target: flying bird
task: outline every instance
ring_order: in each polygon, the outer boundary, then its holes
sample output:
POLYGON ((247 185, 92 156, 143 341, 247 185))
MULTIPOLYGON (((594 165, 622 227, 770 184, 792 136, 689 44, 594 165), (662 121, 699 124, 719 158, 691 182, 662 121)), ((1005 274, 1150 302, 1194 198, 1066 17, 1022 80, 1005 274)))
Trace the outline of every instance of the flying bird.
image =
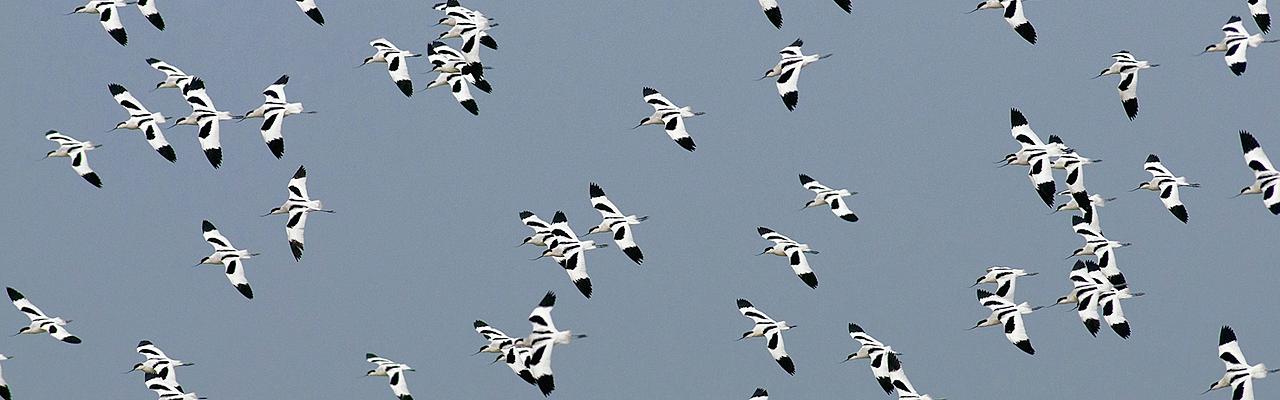
POLYGON ((241 120, 251 118, 265 118, 260 130, 263 139, 274 156, 278 159, 283 157, 285 151, 282 130, 283 121, 286 117, 303 113, 314 113, 314 111, 304 111, 302 103, 288 103, 284 90, 289 80, 289 75, 283 75, 263 91, 265 99, 264 104, 242 115, 241 120))
POLYGON ((468 62, 464 53, 439 41, 432 41, 427 48, 427 59, 432 65, 432 71, 450 74, 463 73, 466 82, 487 93, 491 93, 493 87, 484 77, 483 73, 486 67, 468 62))
POLYGON ((785 349, 781 333, 796 327, 784 321, 775 321, 757 309, 748 301, 744 299, 737 299, 737 305, 740 313, 754 322, 753 328, 743 334, 738 340, 757 337, 766 337, 766 346, 771 356, 781 367, 784 371, 791 375, 795 375, 795 366, 785 349))
POLYGON ((552 230, 550 225, 535 214, 526 210, 519 213, 522 223, 533 230, 533 234, 523 239, 519 246, 527 244, 531 244, 542 247, 547 246, 547 243, 552 236, 552 230))
POLYGON ((393 393, 399 400, 414 400, 409 391, 407 383, 404 377, 404 372, 416 370, 405 364, 398 363, 371 353, 366 353, 366 361, 375 364, 375 368, 367 372, 366 376, 388 377, 390 386, 393 393))
POLYGON ((287 214, 289 218, 286 227, 286 233, 295 261, 300 261, 304 248, 304 231, 308 213, 317 211, 329 213, 333 213, 333 210, 324 209, 320 200, 314 200, 310 198, 306 187, 307 175, 305 166, 300 166, 288 183, 288 197, 283 204, 270 210, 266 215, 274 215, 287 214))
POLYGON ((551 314, 555 304, 556 297, 554 292, 547 292, 536 308, 532 311, 528 318, 532 328, 530 334, 525 341, 532 351, 529 355, 526 364, 538 388, 544 396, 549 396, 555 388, 555 382, 551 365, 552 350, 557 345, 569 345, 573 339, 585 338, 585 335, 575 335, 570 330, 558 330, 552 319, 551 314))
POLYGON ((194 76, 187 74, 176 67, 161 60, 154 58, 149 58, 146 60, 152 68, 165 74, 165 80, 156 84, 154 89, 169 88, 173 88, 182 89, 194 76))
POLYGON ((406 97, 412 96, 413 92, 413 87, 407 63, 407 58, 416 57, 420 57, 422 54, 416 54, 398 49, 395 45, 385 38, 379 38, 370 42, 370 45, 374 47, 376 51, 375 55, 364 60, 361 66, 373 63, 383 63, 387 64, 388 72, 391 78, 406 97))
POLYGON ((118 84, 113 83, 108 85, 109 90, 118 104, 129 113, 129 118, 125 121, 119 123, 111 130, 123 129, 139 130, 143 132, 149 145, 165 159, 171 162, 176 162, 176 154, 164 136, 159 125, 167 120, 162 114, 151 112, 129 93, 126 88, 118 84))
POLYGON ((1262 33, 1268 33, 1271 21, 1267 7, 1267 0, 1247 0, 1250 13, 1262 33))
MULTIPOLYGON (((760 6, 770 23, 780 30, 784 21, 779 7, 778 0, 758 0, 760 6)), ((852 0, 835 0, 835 3, 844 11, 851 14, 852 8, 852 0)))
POLYGON ((1222 378, 1212 384, 1204 393, 1221 388, 1232 387, 1232 400, 1253 400, 1253 380, 1265 378, 1268 374, 1280 372, 1280 369, 1269 369, 1262 363, 1249 365, 1242 352, 1233 329, 1228 326, 1222 326, 1220 333, 1218 350, 1219 358, 1223 361, 1226 371, 1222 378))
POLYGON ((1143 168, 1152 175, 1152 180, 1139 184, 1134 190, 1143 189, 1160 193, 1159 196, 1162 203, 1176 218, 1185 224, 1188 220, 1188 212, 1179 197, 1179 187, 1199 187, 1200 183, 1189 183, 1185 177, 1174 176, 1161 162, 1156 154, 1149 154, 1143 168))
POLYGON ((1117 88, 1119 92, 1126 115, 1132 120, 1136 118, 1138 110, 1138 104, 1136 88, 1138 70, 1160 66, 1144 60, 1137 60, 1128 50, 1122 50, 1112 55, 1114 61, 1112 65, 1105 69, 1095 78, 1110 75, 1120 74, 1121 79, 1117 88))
POLYGON ((627 257, 637 264, 643 264, 644 256, 634 239, 631 227, 647 220, 648 216, 625 215, 607 198, 602 188, 594 183, 590 183, 589 188, 590 200, 593 206, 601 215, 603 220, 600 224, 591 228, 585 235, 590 235, 598 233, 612 232, 614 241, 622 250, 627 257))
POLYGON ((1280 215, 1280 193, 1277 193, 1276 185, 1280 180, 1280 174, 1272 164, 1266 154, 1253 135, 1246 131, 1240 131, 1240 138, 1246 163, 1249 168, 1253 171, 1255 179, 1251 185, 1242 189, 1237 196, 1243 195, 1262 194, 1264 204, 1274 215, 1280 215))
POLYGON ((982 305, 993 311, 986 319, 979 321, 973 328, 995 326, 1002 326, 1007 339, 1021 350, 1030 355, 1034 355, 1035 351, 1031 344, 1022 315, 1031 313, 1034 309, 1025 302, 1017 304, 1010 300, 982 289, 977 289, 977 297, 982 305))
POLYGON ((315 0, 296 0, 298 7, 312 20, 319 25, 323 26, 325 22, 324 18, 317 6, 315 0))
POLYGON ((71 322, 60 317, 49 317, 21 293, 11 287, 7 287, 7 293, 15 307, 20 311, 31 321, 29 325, 20 329, 16 334, 42 334, 46 333, 56 339, 69 344, 81 344, 82 340, 65 329, 65 326, 71 322))
POLYGON ((681 147, 691 152, 696 149, 696 145, 686 129, 684 119, 690 117, 704 115, 704 112, 694 112, 690 106, 678 107, 656 90, 649 87, 644 87, 643 92, 645 102, 654 107, 654 112, 649 116, 641 120, 633 129, 646 125, 662 125, 669 137, 681 147))
POLYGON ((89 2, 74 9, 71 14, 81 13, 90 14, 98 14, 101 24, 114 40, 123 46, 127 45, 128 37, 123 25, 118 14, 118 7, 126 5, 122 0, 90 0, 89 2))
POLYGON ((198 140, 206 157, 215 170, 220 167, 222 160, 222 152, 220 140, 220 121, 232 119, 232 115, 228 112, 217 110, 206 91, 204 83, 199 77, 187 80, 183 88, 183 93, 192 110, 191 114, 176 121, 174 125, 198 125, 198 140))
POLYGON ((1056 187, 1052 172, 1052 157, 1069 153, 1071 149, 1067 148, 1057 136, 1051 136, 1048 144, 1042 142, 1032 129, 1022 112, 1015 108, 1011 110, 1011 133, 1015 141, 1019 142, 1020 148, 1017 152, 1006 156, 1003 165, 1024 165, 1029 166, 1028 176, 1041 199, 1047 206, 1053 207, 1056 187))
POLYGON ((1016 287, 1016 281, 1019 277, 1039 275, 1035 272, 1027 272, 1021 269, 1004 266, 994 266, 987 268, 986 273, 978 278, 972 287, 981 284, 994 283, 997 287, 995 294, 1006 299, 1013 300, 1016 287))
POLYGON ((886 394, 890 394, 895 390, 891 376, 902 368, 896 352, 890 347, 870 336, 858 324, 850 323, 848 327, 850 337, 859 343, 860 347, 855 353, 851 353, 846 358, 844 362, 861 359, 870 359, 870 367, 877 382, 886 394))
POLYGON ((87 159, 87 152, 103 146, 87 141, 82 142, 53 130, 46 131, 45 138, 55 143, 59 146, 57 149, 47 152, 45 158, 72 158, 71 166, 76 173, 95 187, 102 188, 102 182, 99 176, 89 167, 87 159))
POLYGON ((1004 13, 1004 18, 1010 27, 1028 42, 1034 45, 1037 41, 1037 35, 1034 28, 1024 14, 1023 5, 1023 0, 986 0, 973 9, 970 13, 980 10, 987 9, 1003 9, 1004 13))
POLYGON ((149 340, 141 340, 136 348, 137 352, 145 357, 145 361, 135 364, 129 372, 142 371, 145 375, 144 380, 152 390, 159 392, 173 391, 180 393, 185 393, 176 376, 176 368, 195 364, 175 359, 169 357, 149 340))
POLYGON ((823 185, 806 174, 800 174, 799 178, 803 187, 815 193, 815 198, 807 203, 804 208, 809 208, 823 206, 829 206, 832 212, 838 217, 849 222, 857 222, 859 218, 848 206, 844 198, 850 196, 857 194, 846 189, 833 189, 823 185))
POLYGON ((206 220, 202 222, 203 237, 214 249, 212 254, 201 259, 198 265, 221 265, 225 267, 225 274, 233 286, 245 297, 249 299, 253 299, 253 293, 242 267, 243 261, 259 254, 235 248, 226 237, 221 234, 213 224, 206 220))
POLYGON ((540 257, 550 257, 560 265, 566 272, 571 280, 577 288, 585 297, 590 298, 592 291, 592 284, 586 270, 585 256, 587 251, 608 246, 604 244, 598 244, 591 240, 581 241, 573 230, 569 227, 567 218, 563 212, 557 211, 553 217, 551 227, 551 235, 547 242, 547 248, 540 257))
POLYGON ((1239 16, 1232 16, 1222 28, 1224 39, 1218 43, 1206 47, 1202 53, 1213 52, 1225 52, 1224 59, 1229 68, 1234 75, 1239 76, 1246 72, 1247 60, 1246 54, 1249 47, 1257 47, 1264 43, 1273 43, 1279 40, 1265 40, 1262 34, 1250 35, 1239 16))
MULTIPOLYGON (((524 338, 514 338, 491 326, 483 320, 476 320, 473 324, 474 330, 488 342, 483 346, 474 354, 487 353, 505 353, 507 349, 513 346, 525 346, 524 338)), ((499 355, 497 360, 501 360, 505 356, 499 355)))
POLYGON ((777 77, 776 83, 779 94, 788 110, 792 111, 796 108, 798 101, 798 82, 801 69, 819 60, 829 58, 832 54, 820 54, 804 55, 801 50, 803 43, 802 39, 798 39, 780 51, 781 60, 759 79, 777 77))
POLYGON ((773 246, 765 248, 759 255, 768 254, 787 257, 794 273, 808 286, 815 289, 819 285, 815 274, 808 264, 805 253, 818 254, 818 251, 813 250, 806 244, 799 243, 767 227, 758 227, 757 232, 761 237, 774 243, 773 246))

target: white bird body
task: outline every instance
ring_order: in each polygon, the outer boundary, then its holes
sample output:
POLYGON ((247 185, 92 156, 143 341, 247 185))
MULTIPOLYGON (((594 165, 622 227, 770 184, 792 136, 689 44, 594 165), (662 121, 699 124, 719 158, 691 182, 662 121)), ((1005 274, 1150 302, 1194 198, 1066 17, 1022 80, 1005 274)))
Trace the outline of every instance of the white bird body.
POLYGON ((804 55, 801 49, 803 42, 800 38, 778 52, 782 59, 765 73, 761 79, 772 77, 777 77, 776 84, 778 92, 788 110, 793 111, 798 103, 798 81, 801 70, 806 66, 831 56, 831 54, 819 55, 820 54, 804 55))
POLYGON ((1121 75, 1121 80, 1117 88, 1121 98, 1123 106, 1130 120, 1135 119, 1138 111, 1138 104, 1136 88, 1138 71, 1159 66, 1144 60, 1137 60, 1128 50, 1123 50, 1112 55, 1114 61, 1112 65, 1105 69, 1095 78, 1110 75, 1121 75))
POLYGON ((791 375, 795 375, 795 366, 785 349, 782 333, 796 327, 784 321, 775 321, 756 308, 748 301, 744 299, 737 299, 737 305, 741 314, 752 320, 754 324, 751 330, 744 333, 738 340, 757 337, 766 337, 766 346, 771 356, 785 372, 791 375))
POLYGON ((637 225, 648 218, 634 215, 624 215, 612 201, 608 199, 601 187, 593 182, 589 186, 590 201, 593 207, 602 215, 602 222, 589 230, 586 235, 606 232, 613 233, 613 240, 628 258, 638 265, 643 263, 644 257, 643 253, 633 238, 632 226, 637 225))
POLYGON ((247 299, 253 299, 253 293, 243 269, 243 261, 257 255, 246 250, 236 249, 226 237, 221 234, 213 224, 206 220, 202 222, 203 237, 214 249, 212 254, 202 259, 198 265, 220 265, 225 267, 225 275, 233 286, 247 299))
POLYGON ((1034 355, 1035 351, 1030 342, 1022 316, 1031 313, 1035 309, 1025 302, 1016 304, 1011 300, 979 288, 977 294, 980 303, 992 311, 987 318, 977 323, 972 329, 981 327, 1002 326, 1007 339, 1025 353, 1034 355))
POLYGON ((765 248, 759 255, 768 254, 786 257, 795 275, 811 288, 816 289, 818 282, 816 275, 808 264, 805 253, 817 254, 819 251, 812 250, 809 245, 797 242, 766 227, 758 227, 757 232, 761 237, 774 243, 771 247, 765 248))
POLYGON ((367 372, 365 376, 383 377, 387 377, 390 386, 394 395, 400 400, 414 400, 409 390, 404 374, 406 372, 415 370, 407 364, 398 363, 371 353, 367 353, 366 358, 367 362, 374 363, 376 368, 367 372))
POLYGON ((1211 384, 1209 388, 1204 393, 1223 388, 1232 387, 1233 400, 1254 400, 1253 387, 1253 380, 1266 378, 1270 373, 1280 372, 1280 369, 1269 369, 1262 363, 1251 365, 1247 362, 1241 350, 1234 331, 1228 326, 1224 326, 1220 329, 1218 352, 1220 360, 1224 363, 1226 370, 1223 377, 1211 384))
POLYGON ((418 57, 422 55, 406 51, 401 50, 385 38, 378 38, 369 43, 376 51, 374 55, 365 59, 361 66, 373 63, 383 63, 388 65, 388 72, 392 80, 406 97, 412 96, 413 92, 413 87, 407 63, 407 58, 418 57))
POLYGON ((858 193, 844 189, 833 189, 822 184, 805 174, 800 174, 799 178, 803 187, 815 193, 815 198, 807 203, 804 208, 809 208, 823 206, 828 206, 836 216, 848 222, 857 222, 859 218, 848 206, 844 198, 858 193))
POLYGON ((1199 183, 1191 183, 1184 177, 1176 176, 1165 167, 1156 155, 1150 154, 1144 165, 1144 169, 1152 175, 1151 179, 1138 185, 1134 190, 1143 189, 1160 193, 1159 197, 1163 205, 1177 218, 1185 224, 1188 220, 1188 213, 1179 196, 1179 187, 1199 187, 1199 183))
POLYGON ((17 334, 48 334, 56 339, 69 344, 81 344, 81 339, 67 331, 64 327, 72 321, 58 317, 49 317, 21 293, 12 288, 6 288, 8 295, 15 307, 25 315, 30 321, 29 325, 20 329, 17 334))
POLYGON ((45 158, 71 158, 71 167, 81 177, 94 186, 100 188, 102 187, 102 182, 100 178, 91 168, 88 164, 87 156, 87 152, 98 148, 102 146, 89 141, 82 142, 53 130, 46 131, 45 138, 53 142, 59 146, 54 150, 47 152, 45 158))
POLYGON ((686 128, 684 119, 705 114, 700 112, 694 112, 690 106, 678 107, 655 89, 646 86, 642 91, 644 100, 654 108, 654 112, 649 116, 643 119, 633 129, 647 125, 662 125, 670 138, 687 151, 694 151, 697 147, 686 128))

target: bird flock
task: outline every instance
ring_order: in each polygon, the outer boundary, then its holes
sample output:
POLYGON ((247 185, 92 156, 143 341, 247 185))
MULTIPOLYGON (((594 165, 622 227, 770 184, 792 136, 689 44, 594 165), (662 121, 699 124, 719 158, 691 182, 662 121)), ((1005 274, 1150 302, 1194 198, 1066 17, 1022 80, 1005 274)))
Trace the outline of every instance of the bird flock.
MULTIPOLYGON (((1067 275, 1070 284, 1066 294, 1047 306, 1034 306, 1016 296, 1017 280, 1042 274, 1011 266, 990 266, 975 282, 977 301, 989 314, 968 329, 998 326, 1015 349, 1034 356, 1028 314, 1061 304, 1074 308, 1087 333, 1096 338, 1104 321, 1119 338, 1130 339, 1135 333, 1122 308, 1122 301, 1145 295, 1131 289, 1117 262, 1117 252, 1131 244, 1105 237, 1099 218, 1100 208, 1117 199, 1089 192, 1084 185, 1084 168, 1103 161, 1086 157, 1056 134, 1042 141, 1023 112, 1014 107, 1010 111, 1011 135, 1019 147, 996 163, 1024 167, 1038 199, 1055 212, 1071 212, 1071 228, 1084 242, 1067 257, 1076 258, 1067 275), (1066 190, 1060 190, 1054 171, 1063 171, 1066 190)), ((222 121, 262 119, 258 133, 275 159, 285 158, 284 122, 287 117, 315 113, 286 98, 285 87, 291 82, 287 73, 265 87, 263 103, 239 115, 216 108, 203 79, 154 57, 144 61, 165 76, 153 89, 177 89, 192 112, 173 121, 147 107, 121 83, 107 83, 108 92, 128 116, 110 130, 140 130, 150 148, 170 163, 176 163, 186 140, 169 141, 163 131, 181 125, 196 126, 197 143, 211 166, 217 170, 224 161, 221 143, 222 121)), ((498 26, 494 19, 451 0, 432 7, 446 14, 434 24, 447 29, 427 43, 425 53, 403 50, 384 37, 369 42, 376 52, 359 65, 383 64, 402 96, 444 86, 468 113, 479 116, 479 106, 470 88, 492 94, 479 48, 498 49, 490 30, 498 26), (409 62, 425 55, 435 77, 421 89, 415 89, 409 62), (448 39, 461 39, 457 49, 445 43, 448 39)), ((518 244, 541 248, 534 260, 550 257, 584 298, 591 298, 594 289, 585 258, 591 250, 614 247, 639 268, 645 261, 642 223, 650 217, 629 213, 609 198, 601 185, 589 182, 586 201, 601 217, 581 237, 573 230, 564 211, 554 211, 549 222, 530 211, 518 212, 518 220, 532 232, 518 244), (612 240, 585 240, 596 234, 609 234, 612 240)), ((529 335, 513 337, 477 318, 472 326, 485 342, 476 353, 488 353, 544 396, 552 395, 557 386, 551 363, 554 348, 588 337, 558 328, 551 318, 557 295, 549 290, 528 315, 529 335)), ((906 375, 901 353, 867 333, 858 323, 847 324, 856 349, 844 361, 867 360, 876 384, 888 395, 897 394, 897 399, 934 399, 916 389, 906 375)), ((1232 17, 1221 28, 1224 38, 1201 53, 1222 52, 1228 69, 1235 77, 1245 74, 1247 49, 1278 41, 1264 38, 1271 24, 1265 0, 1249 0, 1247 7, 1260 33, 1250 35, 1242 18, 1232 17)), ((294 261, 301 261, 305 247, 304 232, 309 213, 335 213, 307 193, 307 169, 300 165, 287 184, 287 199, 261 216, 286 215, 285 238, 294 261)), ((1279 371, 1246 361, 1232 327, 1221 327, 1218 352, 1227 372, 1205 392, 1230 387, 1232 400, 1254 400, 1253 381, 1279 371)), ((201 222, 201 236, 214 250, 195 264, 219 266, 234 289, 247 300, 255 298, 245 266, 258 253, 237 246, 207 218, 201 222)), ((149 340, 140 341, 135 351, 145 358, 130 370, 144 373, 144 385, 162 400, 204 399, 180 384, 175 370, 195 364, 170 358, 149 340)), ((1141 168, 1152 177, 1130 190, 1156 192, 1162 206, 1183 225, 1192 222, 1183 190, 1201 185, 1178 175, 1157 154, 1149 154, 1141 168)), ((771 359, 788 375, 797 374, 797 363, 786 350, 783 334, 799 326, 768 316, 749 300, 738 298, 735 306, 753 324, 738 340, 761 338, 771 359)), ((1255 179, 1236 196, 1260 194, 1268 211, 1280 216, 1280 175, 1253 134, 1239 130, 1243 159, 1255 179)), ((633 128, 659 124, 679 147, 692 153, 697 148, 686 121, 706 113, 680 106, 652 87, 642 87, 642 98, 654 110, 633 128)), ((795 110, 799 103, 800 71, 832 54, 803 54, 804 40, 797 39, 779 51, 780 60, 757 80, 775 78, 777 92, 787 110, 795 110)), ((151 25, 162 32, 166 26, 155 1, 94 0, 74 9, 71 14, 95 14, 111 38, 122 46, 129 43, 120 9, 134 4, 151 25)), ((803 242, 761 225, 756 233, 771 244, 758 254, 785 257, 792 273, 807 287, 817 291, 820 280, 809 258, 820 253, 803 242)), ((1138 118, 1137 78, 1139 71, 1160 66, 1122 50, 1111 55, 1114 62, 1094 78, 1117 75, 1122 109, 1129 120, 1138 118)), ((6 288, 13 305, 30 320, 17 334, 46 334, 68 345, 83 342, 66 328, 73 320, 47 315, 19 290, 6 288)), ((88 152, 104 146, 49 129, 44 136, 57 146, 45 158, 70 158, 73 171, 94 187, 103 188, 103 178, 89 166, 88 152)), ((856 223, 860 219, 849 202, 858 192, 830 187, 803 173, 798 175, 801 187, 814 195, 801 209, 824 207, 843 222, 856 223)), ((364 375, 387 378, 392 394, 400 400, 413 400, 406 377, 413 367, 369 352, 365 360, 374 366, 364 375)), ((1026 42, 1035 45, 1039 36, 1027 17, 1024 0, 986 0, 969 12, 999 8, 1010 27, 1026 42)), ((778 0, 758 0, 769 23, 780 30, 784 24, 778 0)), ((314 0, 296 0, 297 5, 310 20, 323 27, 325 19, 314 0)), ((0 398, 11 400, 9 385, 0 376, 0 398)), ((765 388, 756 388, 749 399, 766 400, 770 394, 765 388)), ((849 0, 834 1, 847 14, 855 9, 849 0)))

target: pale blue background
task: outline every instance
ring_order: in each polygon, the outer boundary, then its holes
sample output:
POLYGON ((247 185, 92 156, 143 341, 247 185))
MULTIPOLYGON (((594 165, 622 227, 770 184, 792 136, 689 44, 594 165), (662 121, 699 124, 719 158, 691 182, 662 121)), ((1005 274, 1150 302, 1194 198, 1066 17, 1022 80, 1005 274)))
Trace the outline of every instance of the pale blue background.
MULTIPOLYGON (((70 1, 13 1, 0 16, 0 119, 6 121, 0 155, 2 284, 18 288, 50 314, 68 317, 85 344, 71 347, 43 337, 0 338, 0 351, 18 357, 3 366, 17 398, 152 398, 139 377, 120 374, 140 358, 132 351, 138 339, 152 339, 172 356, 198 363, 180 373, 184 386, 214 399, 319 398, 390 399, 385 380, 364 377, 364 352, 375 352, 418 368, 408 379, 420 399, 540 399, 505 367, 468 355, 482 344, 470 324, 479 317, 516 336, 527 333, 526 315, 547 289, 561 293, 555 316, 558 325, 592 337, 555 351, 556 399, 740 399, 763 385, 778 399, 883 398, 864 363, 838 365, 854 347, 844 328, 854 320, 899 351, 917 388, 954 399, 1194 398, 1223 372, 1214 349, 1219 325, 1234 325, 1249 361, 1280 365, 1276 264, 1280 223, 1256 198, 1227 199, 1252 179, 1241 158, 1236 131, 1247 128, 1280 157, 1280 130, 1274 113, 1280 45, 1249 49, 1249 73, 1233 78, 1219 56, 1192 56, 1221 37, 1219 27, 1234 13, 1248 18, 1245 1, 1027 2, 1042 43, 1028 46, 991 10, 964 16, 976 2, 855 1, 852 17, 825 0, 783 0, 784 29, 770 27, 754 1, 536 2, 465 2, 497 19, 500 50, 483 52, 494 94, 477 94, 481 116, 469 116, 443 90, 400 96, 382 66, 351 68, 373 52, 366 42, 381 36, 418 53, 439 30, 431 1, 319 1, 329 25, 317 27, 289 1, 170 1, 159 3, 169 29, 158 33, 132 7, 120 11, 132 43, 118 47, 89 15, 61 16, 77 5, 70 1), (1088 156, 1107 160, 1086 172, 1090 191, 1122 198, 1101 211, 1108 236, 1136 244, 1119 252, 1119 264, 1144 297, 1124 304, 1136 332, 1127 342, 1106 330, 1095 339, 1063 308, 1027 316, 1037 356, 1022 355, 995 330, 963 331, 987 314, 967 286, 988 264, 1012 264, 1043 273, 1021 282, 1017 297, 1042 305, 1068 291, 1066 254, 1080 244, 1065 215, 1046 216, 1021 168, 995 169, 990 162, 1017 148, 1007 132, 1009 106, 1021 107, 1042 137, 1055 132, 1088 156), (284 72, 292 76, 287 96, 320 113, 287 119, 287 158, 271 158, 253 123, 223 125, 224 167, 214 172, 200 154, 191 126, 165 130, 180 159, 172 166, 151 151, 137 132, 103 133, 126 116, 105 90, 109 82, 123 83, 149 108, 176 117, 190 112, 175 90, 146 91, 163 77, 143 61, 158 57, 204 78, 218 108, 240 113, 261 103, 260 91, 284 72), (526 208, 546 217, 563 208, 580 233, 599 221, 586 196, 589 181, 599 182, 623 211, 652 217, 635 231, 648 261, 638 269, 614 248, 589 253, 596 298, 584 300, 550 261, 529 262, 538 250, 513 247, 527 232, 515 214, 526 208), (286 181, 300 163, 309 169, 311 194, 339 212, 310 218, 304 261, 291 260, 281 218, 256 216, 283 201, 286 181), (265 253, 245 265, 258 299, 240 299, 215 267, 188 267, 211 250, 200 238, 199 221, 210 218, 236 245, 265 253), (739 296, 800 327, 785 336, 799 373, 789 378, 769 359, 761 341, 734 342, 750 324, 733 306, 739 296), (646 84, 708 115, 687 121, 699 150, 689 155, 656 128, 626 129, 652 111, 640 98, 646 84), (769 81, 753 82, 797 36, 806 39, 805 51, 836 54, 804 70, 799 109, 787 113, 769 81), (1175 172, 1205 186, 1183 191, 1192 222, 1184 227, 1149 192, 1123 192, 1149 177, 1140 164, 1153 151, 1175 172), (779 257, 752 257, 768 243, 754 235, 758 224, 771 227, 823 251, 810 259, 822 282, 816 292, 802 286, 779 257), (1115 92, 1116 77, 1089 81, 1122 48, 1163 66, 1141 73, 1141 116, 1128 122, 1115 92), (38 161, 53 146, 41 136, 49 128, 107 145, 90 155, 106 186, 95 190, 73 174, 65 159, 38 161), (830 185, 863 192, 849 201, 863 221, 847 224, 823 210, 796 211, 811 197, 795 179, 803 171, 830 185)), ((15 310, 0 310, 0 329, 14 332, 27 321, 15 310)), ((1280 396, 1280 382, 1262 381, 1256 387, 1259 399, 1280 396)), ((412 59, 415 82, 425 86, 424 59, 412 59)))

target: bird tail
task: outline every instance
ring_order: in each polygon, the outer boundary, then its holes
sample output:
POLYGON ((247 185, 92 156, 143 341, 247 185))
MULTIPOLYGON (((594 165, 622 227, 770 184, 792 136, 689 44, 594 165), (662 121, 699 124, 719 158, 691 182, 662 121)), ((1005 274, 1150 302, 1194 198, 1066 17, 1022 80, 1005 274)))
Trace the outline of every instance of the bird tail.
POLYGON ((1026 302, 1022 302, 1024 303, 1021 303, 1017 306, 1019 311, 1024 314, 1028 314, 1032 312, 1034 309, 1026 302))
POLYGON ((1254 379, 1260 379, 1265 378, 1270 371, 1267 368, 1265 364, 1259 363, 1250 368, 1249 372, 1254 379))

